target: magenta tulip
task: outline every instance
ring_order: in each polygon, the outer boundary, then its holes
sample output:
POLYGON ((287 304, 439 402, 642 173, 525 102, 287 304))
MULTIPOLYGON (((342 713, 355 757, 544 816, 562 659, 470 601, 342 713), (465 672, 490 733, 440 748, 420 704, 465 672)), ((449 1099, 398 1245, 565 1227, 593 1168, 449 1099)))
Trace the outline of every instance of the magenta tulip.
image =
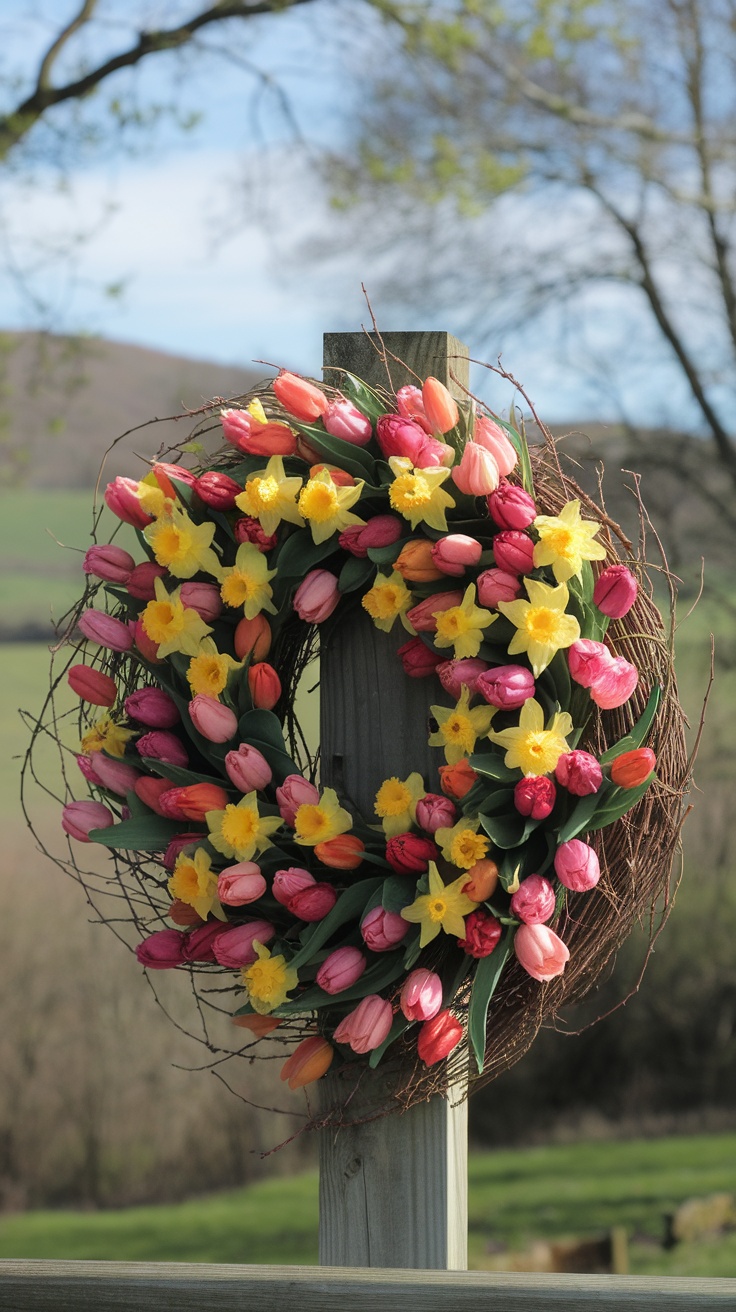
POLYGON ((581 840, 573 839, 558 846, 554 859, 554 867, 558 878, 563 885, 572 891, 579 892, 587 891, 596 886, 600 877, 600 867, 598 857, 594 849, 581 840))
POLYGON ((337 894, 333 886, 325 882, 316 882, 297 891, 289 900, 287 906, 290 913, 299 919, 309 923, 321 920, 333 909, 337 900, 337 894))
POLYGON ((517 782, 514 789, 514 807, 522 815, 527 816, 534 820, 543 820, 550 814, 554 807, 556 799, 556 789, 553 781, 545 776, 530 776, 522 779, 517 782))
POLYGON ((377 420, 376 433, 379 446, 386 461, 393 456, 408 458, 417 469, 442 467, 451 449, 446 444, 427 434, 419 424, 399 414, 385 414, 377 420))
POLYGON ((542 876, 534 873, 522 881, 512 897, 510 909, 513 915, 523 922, 529 924, 538 924, 547 922, 554 913, 556 901, 554 887, 542 876))
POLYGON ((157 687, 144 687, 129 695, 125 701, 125 710, 130 717, 151 728, 164 729, 173 728, 180 720, 180 715, 175 702, 164 690, 157 687))
POLYGON ((219 590, 215 585, 204 582, 196 582, 188 581, 181 584, 180 591, 180 600, 185 608, 194 610, 206 623, 210 623, 218 618, 222 611, 222 601, 219 590))
POLYGON ((61 823, 64 830, 69 836, 81 842, 90 842, 89 834, 92 830, 108 828, 114 824, 114 817, 108 808, 102 803, 92 800, 82 800, 69 803, 63 807, 61 823))
POLYGON ((366 558, 368 549, 391 545, 399 540, 402 535, 404 525, 398 517, 389 514, 372 517, 365 525, 352 525, 344 529, 339 536, 339 545, 357 558, 366 558))
POLYGON ((537 508, 532 496, 519 486, 502 479, 497 488, 488 498, 488 508, 495 522, 502 530, 520 530, 529 527, 537 516, 537 508))
POLYGON ((155 599, 155 578, 165 578, 168 572, 166 568, 153 561, 144 561, 134 567, 127 580, 126 588, 129 594, 139 600, 149 601, 155 599))
POLYGON ((352 986, 363 974, 367 965, 367 957, 356 947, 346 946, 332 951, 319 968, 316 975, 316 984, 330 995, 337 994, 352 986))
POLYGON ((427 793, 416 803, 416 823, 425 833, 434 834, 439 828, 451 828, 456 822, 458 818, 458 811, 451 799, 443 795, 427 793))
POLYGON ((119 652, 129 651, 133 645, 133 636, 126 623, 97 609, 91 608, 82 613, 78 622, 78 626, 84 637, 107 649, 119 652))
POLYGON ((490 669, 478 678, 474 690, 490 704, 500 709, 507 710, 517 709, 535 695, 535 682, 532 672, 526 667, 515 665, 506 665, 490 669))
POLYGON ((493 541, 493 553, 496 566, 504 572, 514 575, 527 575, 534 569, 533 557, 534 544, 531 538, 527 533, 517 530, 508 530, 495 534, 493 541))
POLYGON ((322 421, 327 432, 334 436, 357 446, 364 446, 371 440, 373 433, 371 421, 349 401, 342 398, 338 398, 331 401, 322 415, 322 421))
POLYGON ((140 964, 149 969, 170 969, 186 963, 187 959, 183 952, 187 936, 181 930, 165 929, 153 933, 136 946, 135 954, 140 964))
POLYGON ((164 730, 152 730, 136 741, 135 746, 141 757, 159 760, 180 767, 186 767, 189 762, 188 752, 180 739, 170 731, 164 730))
POLYGON ((258 956, 253 945, 256 941, 265 946, 274 936, 275 930, 272 924, 262 919, 252 921, 227 929, 217 937, 213 945, 214 958, 222 966, 235 969, 252 964, 258 956))
POLYGON ((593 598, 594 603, 602 613, 610 618, 618 619, 626 615, 635 602, 638 591, 638 583, 633 574, 623 565, 611 565, 599 575, 594 587, 593 598))
POLYGON ((421 678, 431 676, 444 662, 444 658, 431 650, 419 636, 411 639, 400 647, 397 652, 405 674, 412 678, 421 678))
POLYGON ((128 552, 113 544, 105 545, 99 545, 95 544, 87 550, 83 562, 83 568, 84 572, 107 582, 125 585, 135 565, 134 559, 128 552))
POLYGON ((602 781, 602 772, 599 762, 592 754, 579 750, 574 750, 559 757, 555 770, 555 778, 560 785, 566 788, 569 793, 576 796, 584 796, 596 793, 600 788, 602 781))

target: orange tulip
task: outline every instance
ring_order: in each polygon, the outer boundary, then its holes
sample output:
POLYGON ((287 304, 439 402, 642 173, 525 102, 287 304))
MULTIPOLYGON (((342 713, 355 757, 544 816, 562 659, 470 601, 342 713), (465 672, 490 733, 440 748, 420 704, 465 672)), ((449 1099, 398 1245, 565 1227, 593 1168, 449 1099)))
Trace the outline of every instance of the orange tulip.
POLYGON ((622 754, 613 761, 610 773, 612 782, 619 787, 626 789, 635 788, 646 780, 656 766, 656 755, 650 748, 639 748, 622 754))
POLYGON ((445 386, 437 379, 430 376, 426 380, 422 388, 422 399, 426 416, 432 427, 433 431, 445 434, 455 427, 459 420, 459 411, 456 403, 445 386))
POLYGON ((463 885, 462 892, 472 900, 479 903, 485 901, 492 896, 498 883, 499 873, 497 864, 492 859, 481 859, 468 870, 468 882, 463 885))
POLYGON ((272 710, 281 697, 282 687, 280 679, 275 669, 269 663, 261 662, 250 666, 247 676, 250 691, 254 707, 258 709, 272 710))
POLYGON ((320 417, 328 407, 327 397, 319 388, 305 379, 289 372, 283 372, 272 382, 273 391, 278 400, 287 412, 303 422, 310 423, 320 417))
POLYGON ((295 1050, 283 1065, 280 1074, 281 1081, 288 1081, 290 1089, 297 1089, 315 1081, 325 1074, 334 1059, 334 1050, 331 1044, 320 1035, 315 1035, 302 1040, 295 1050))
POLYGON ((439 771, 442 791, 453 800, 461 800, 470 790, 479 777, 464 758, 454 765, 439 766, 439 771))
POLYGON ((171 780, 150 776, 141 776, 135 781, 134 790, 142 802, 158 815, 164 816, 165 812, 160 807, 159 799, 162 793, 171 790, 171 780))
POLYGON ((325 470, 329 472, 333 483, 339 486, 355 486, 356 481, 350 474, 336 466, 321 463, 310 466, 310 477, 316 476, 321 470, 325 470))
POLYGON ((243 618, 237 625, 234 635, 234 644, 237 657, 241 660, 251 653, 254 661, 259 662, 264 660, 270 650, 272 638, 271 629, 268 621, 263 614, 259 613, 254 619, 243 618))
POLYGON ((336 869, 351 870, 356 869, 362 864, 365 845, 359 838, 354 835, 347 833, 315 844, 314 850, 316 857, 323 865, 336 869))
POLYGON ((175 819, 186 819, 203 821, 208 811, 224 811, 230 800, 226 791, 217 785, 204 782, 181 787, 170 788, 158 797, 158 803, 164 816, 175 819))
POLYGON ((430 582, 435 581, 443 577, 443 572, 437 568, 432 557, 432 544, 426 539, 412 539, 405 544, 394 564, 394 569, 400 573, 405 580, 412 582, 430 582))
POLYGON ((257 1038, 262 1038, 274 1030, 282 1023, 280 1019, 270 1015, 247 1014, 231 1017, 231 1024, 248 1030, 257 1038))

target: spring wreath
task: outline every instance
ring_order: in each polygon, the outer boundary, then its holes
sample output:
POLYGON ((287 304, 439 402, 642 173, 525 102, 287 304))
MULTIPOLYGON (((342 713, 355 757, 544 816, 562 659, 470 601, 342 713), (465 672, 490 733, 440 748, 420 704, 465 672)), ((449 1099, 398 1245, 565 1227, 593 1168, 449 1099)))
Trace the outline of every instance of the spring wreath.
POLYGON ((616 524, 564 474, 552 439, 530 449, 517 425, 455 400, 436 378, 386 394, 345 373, 337 392, 286 372, 215 415, 225 440, 212 455, 197 439, 156 462, 140 482, 118 476, 105 488, 105 504, 138 537, 138 559, 115 542, 90 546, 83 561, 88 585, 68 631, 64 676, 81 701, 81 741, 61 818, 75 872, 81 843, 101 844, 114 855, 115 926, 128 919, 138 930, 137 957, 147 971, 190 971, 199 1005, 229 1012, 250 1054, 255 1043, 291 1042, 281 1076, 294 1089, 340 1069, 359 1073, 382 1062, 390 1077, 394 1105, 405 1106, 465 1077, 471 1087, 496 1075, 525 1051, 543 1020, 583 994, 633 926, 667 891, 688 771, 670 647, 641 554, 635 559, 616 524), (299 728, 297 684, 332 629, 358 604, 374 623, 378 642, 403 625, 396 675, 432 684, 430 738, 438 763, 436 777, 385 775, 370 814, 359 814, 323 782, 299 728))

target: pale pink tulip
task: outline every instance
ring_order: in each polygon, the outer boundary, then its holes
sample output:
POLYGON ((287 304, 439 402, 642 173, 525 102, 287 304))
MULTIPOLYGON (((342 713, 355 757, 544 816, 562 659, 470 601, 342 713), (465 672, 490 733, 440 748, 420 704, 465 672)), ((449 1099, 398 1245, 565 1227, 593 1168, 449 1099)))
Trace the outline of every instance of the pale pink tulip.
POLYGON ((570 955, 568 948, 555 932, 542 924, 521 924, 514 935, 514 952, 521 966, 535 979, 541 982, 548 982, 563 972, 570 955))

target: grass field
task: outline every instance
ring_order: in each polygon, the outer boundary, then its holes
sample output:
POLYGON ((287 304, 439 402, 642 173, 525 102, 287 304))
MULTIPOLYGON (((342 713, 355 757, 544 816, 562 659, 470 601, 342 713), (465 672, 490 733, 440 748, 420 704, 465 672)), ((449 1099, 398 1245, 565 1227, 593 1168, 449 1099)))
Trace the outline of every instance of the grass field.
MULTIPOLYGON (((732 1189, 736 1156, 736 1134, 618 1143, 601 1143, 470 1154, 469 1240, 471 1268, 484 1268, 489 1245, 520 1249, 534 1240, 594 1235, 618 1224, 628 1229, 632 1272, 678 1275, 736 1276, 736 1235, 663 1251, 664 1214, 686 1198, 732 1189)), ((309 1264, 317 1261, 317 1175, 313 1172, 294 1177, 264 1181, 243 1189, 172 1205, 96 1213, 40 1212, 0 1218, 0 1257, 309 1264)))

